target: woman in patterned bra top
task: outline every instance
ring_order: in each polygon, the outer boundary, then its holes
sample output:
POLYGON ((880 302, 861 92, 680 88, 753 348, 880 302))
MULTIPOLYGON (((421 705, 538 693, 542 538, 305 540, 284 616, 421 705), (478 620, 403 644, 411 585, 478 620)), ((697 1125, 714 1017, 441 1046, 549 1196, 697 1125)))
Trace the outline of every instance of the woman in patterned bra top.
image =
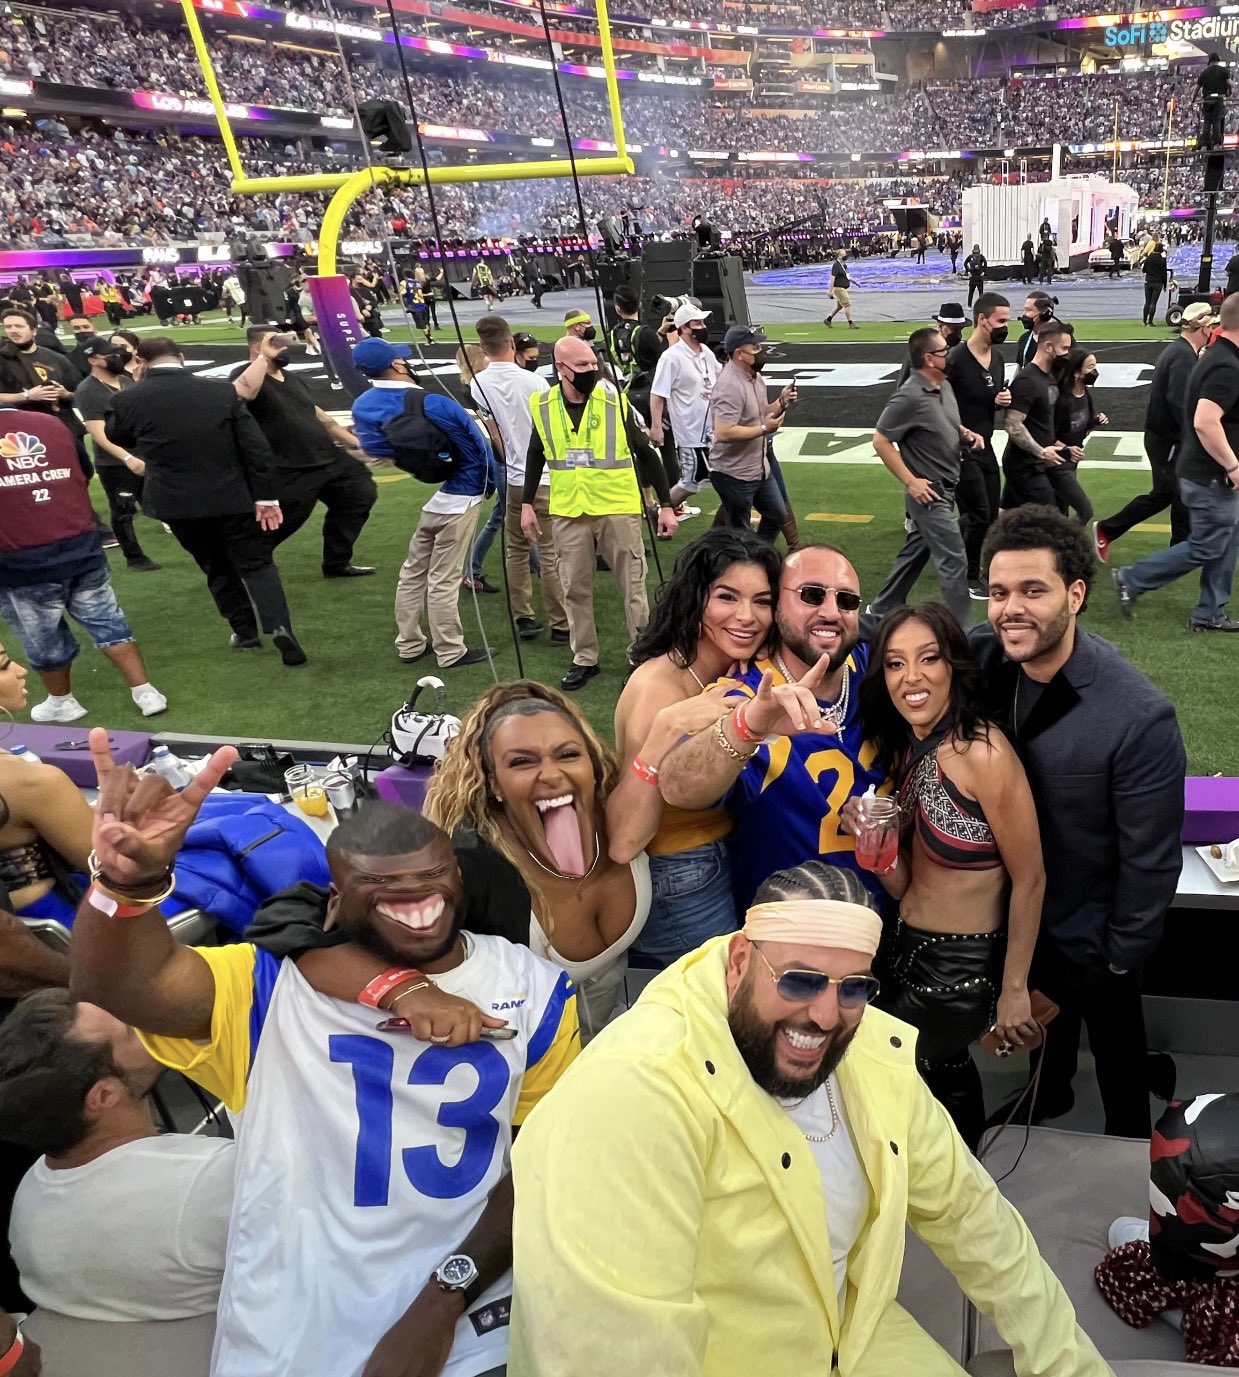
POLYGON ((995 1024, 1002 1037, 1018 1046, 1034 1031, 1027 980, 1040 919, 1044 875, 1035 808, 1023 767, 1003 733, 979 713, 976 671, 963 629, 945 606, 931 602, 893 610, 879 625, 861 692, 862 719, 898 789, 902 843, 895 868, 879 878, 900 907, 895 926, 883 943, 881 1006, 918 1028, 917 1057, 922 1074, 971 1147, 976 1145, 985 1122, 981 1083, 969 1051, 970 1044, 995 1024))

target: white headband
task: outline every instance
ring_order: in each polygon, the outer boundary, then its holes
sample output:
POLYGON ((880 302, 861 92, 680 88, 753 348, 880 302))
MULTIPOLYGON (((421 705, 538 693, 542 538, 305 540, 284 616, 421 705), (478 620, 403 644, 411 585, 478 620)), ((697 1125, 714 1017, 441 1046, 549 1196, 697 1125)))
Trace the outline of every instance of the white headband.
POLYGON ((743 934, 753 941, 768 941, 851 950, 876 955, 882 934, 882 921, 878 914, 863 905, 833 900, 780 900, 757 905, 747 911, 743 934))

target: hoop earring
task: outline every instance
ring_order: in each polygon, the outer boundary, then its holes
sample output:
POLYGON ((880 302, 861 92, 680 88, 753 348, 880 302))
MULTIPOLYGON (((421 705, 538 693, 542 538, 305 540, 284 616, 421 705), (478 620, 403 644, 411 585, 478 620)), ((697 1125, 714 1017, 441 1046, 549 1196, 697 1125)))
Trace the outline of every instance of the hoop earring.
POLYGON ((0 737, 0 741, 7 739, 12 733, 15 727, 15 720, 12 713, 6 708, 0 706, 0 711, 4 717, 8 719, 7 728, 0 737))

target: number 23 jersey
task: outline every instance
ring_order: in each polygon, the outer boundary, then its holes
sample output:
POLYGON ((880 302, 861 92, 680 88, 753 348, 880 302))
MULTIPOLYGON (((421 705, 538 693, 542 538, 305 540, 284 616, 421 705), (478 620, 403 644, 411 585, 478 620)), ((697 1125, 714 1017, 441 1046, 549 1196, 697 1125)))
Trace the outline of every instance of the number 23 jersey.
MULTIPOLYGON (((441 989, 473 1001, 518 1029, 515 1039, 450 1048, 375 1029, 386 1014, 320 994, 309 986, 293 965, 249 944, 198 951, 211 966, 216 985, 211 1040, 204 1044, 143 1034, 143 1041, 157 1060, 187 1073, 238 1111, 237 1176, 211 1377, 358 1377, 379 1340, 410 1304, 435 1269, 467 1237, 508 1166, 513 1131, 579 1050, 574 993, 564 972, 501 938, 469 935, 470 953, 460 966, 435 978, 441 989)), ((444 1377, 473 1377, 505 1362, 511 1274, 481 1295, 459 1322, 444 1377)))

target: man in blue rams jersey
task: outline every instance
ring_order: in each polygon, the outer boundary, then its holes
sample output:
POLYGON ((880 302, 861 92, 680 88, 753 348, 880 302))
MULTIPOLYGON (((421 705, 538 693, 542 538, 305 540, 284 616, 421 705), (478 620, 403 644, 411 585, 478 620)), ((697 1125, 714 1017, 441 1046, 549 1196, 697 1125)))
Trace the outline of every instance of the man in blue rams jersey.
MULTIPOLYGON (((356 1377, 415 1372, 421 1377, 499 1377, 506 1359, 511 1287, 511 1142, 517 1128, 579 1048, 574 994, 565 973, 512 942, 459 929, 461 878, 449 838, 419 814, 390 804, 366 804, 341 823, 327 844, 332 880, 327 919, 392 967, 367 993, 408 977, 503 1016, 508 1037, 446 1047, 446 1036, 421 1042, 363 1003, 331 997, 320 982, 250 943, 194 950, 173 941, 157 905, 175 885, 170 866, 202 800, 237 755, 225 747, 178 796, 162 778, 114 766, 104 731, 90 734, 101 791, 93 829, 92 884, 78 914, 73 953, 75 991, 133 1025, 155 1060, 186 1073, 238 1112, 236 1188, 212 1365, 212 1377, 356 1377)), ((317 954, 334 965, 349 958, 347 944, 317 954)))
POLYGON ((881 893, 875 876, 856 865, 854 837, 840 829, 840 813, 846 801, 886 782, 872 746, 865 742, 859 712, 859 686, 868 662, 869 647, 859 639, 860 584, 855 569, 839 549, 829 544, 808 545, 787 558, 781 575, 777 616, 780 647, 730 680, 729 698, 740 707, 738 726, 736 713, 679 745, 661 764, 659 784, 667 804, 691 810, 715 805, 723 797, 738 822, 732 838, 732 870, 737 902, 742 910, 769 874, 815 858, 854 869, 875 893, 881 893))

